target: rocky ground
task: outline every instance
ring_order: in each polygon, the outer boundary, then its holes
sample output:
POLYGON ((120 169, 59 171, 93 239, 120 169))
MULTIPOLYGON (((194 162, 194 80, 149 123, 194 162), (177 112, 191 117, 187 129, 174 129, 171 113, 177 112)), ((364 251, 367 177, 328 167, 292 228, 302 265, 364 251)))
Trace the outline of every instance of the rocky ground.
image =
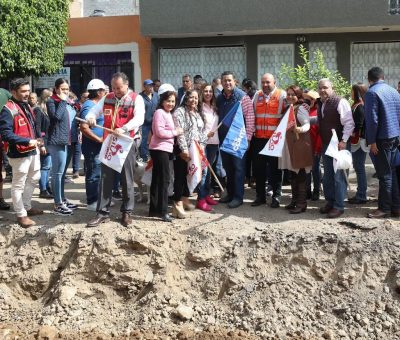
MULTIPOLYGON (((372 220, 365 218, 365 213, 376 207, 374 199, 378 182, 370 177, 373 171, 369 164, 368 171, 370 182, 369 193, 372 201, 365 206, 351 208, 339 219, 329 221, 317 212, 323 201, 311 202, 306 214, 290 215, 282 208, 273 210, 267 206, 252 208, 249 203, 255 196, 254 189, 246 188, 246 203, 238 209, 230 210, 224 205, 218 205, 214 213, 192 212, 190 218, 167 224, 146 216, 147 206, 143 203, 138 204, 134 224, 127 229, 118 224, 118 201, 112 212, 114 220, 98 228, 87 229, 84 224, 93 216, 80 201, 84 195, 83 177, 66 187, 68 197, 82 205, 72 217, 52 216, 50 202, 33 197, 35 206, 47 210, 46 214, 35 219, 39 225, 27 230, 17 227, 13 213, 2 213, 0 233, 0 339, 107 339, 111 338, 124 339, 400 339, 400 223, 398 219, 372 220)), ((290 188, 285 186, 284 204, 288 204, 290 188)), ((9 198, 9 183, 4 196, 9 198)), ((352 189, 356 188, 351 175, 352 189)))

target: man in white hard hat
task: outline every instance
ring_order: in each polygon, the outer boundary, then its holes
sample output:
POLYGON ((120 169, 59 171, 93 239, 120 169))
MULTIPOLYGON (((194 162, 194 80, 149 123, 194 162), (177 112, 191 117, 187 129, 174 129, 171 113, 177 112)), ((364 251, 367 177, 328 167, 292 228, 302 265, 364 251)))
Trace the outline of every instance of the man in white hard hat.
MULTIPOLYGON (((125 134, 130 136, 134 141, 124 162, 121 173, 122 195, 122 204, 120 210, 122 214, 120 221, 121 224, 126 227, 132 223, 132 215, 134 207, 134 175, 136 164, 136 156, 140 142, 140 128, 144 121, 145 108, 142 96, 129 89, 129 79, 127 75, 121 72, 117 72, 112 77, 111 82, 112 92, 106 95, 104 101, 92 108, 86 117, 90 126, 95 126, 98 116, 104 116, 104 127, 109 130, 103 131, 104 139, 106 139, 110 129, 117 135, 125 134)), ((95 218, 87 223, 87 227, 95 227, 110 220, 110 209, 114 180, 118 172, 103 164, 101 166, 101 179, 99 197, 97 207, 97 214, 95 218)))
MULTIPOLYGON (((84 155, 85 171, 85 180, 87 204, 87 210, 96 211, 98 196, 98 191, 101 169, 101 164, 99 160, 99 155, 103 140, 103 129, 96 127, 89 127, 89 125, 85 123, 80 123, 80 129, 82 133, 82 154, 84 155)), ((106 85, 99 79, 92 79, 87 86, 88 98, 83 104, 81 108, 80 115, 82 119, 86 119, 86 117, 91 108, 95 106, 106 94, 106 85)), ((105 116, 101 115, 96 120, 96 125, 103 126, 105 116)))

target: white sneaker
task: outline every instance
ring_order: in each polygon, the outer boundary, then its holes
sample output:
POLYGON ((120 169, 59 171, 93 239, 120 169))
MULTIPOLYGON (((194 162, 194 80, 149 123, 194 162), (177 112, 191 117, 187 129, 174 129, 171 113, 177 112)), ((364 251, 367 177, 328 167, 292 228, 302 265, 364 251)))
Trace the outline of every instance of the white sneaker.
POLYGON ((93 202, 95 203, 89 204, 87 206, 87 210, 92 211, 96 211, 97 207, 97 202, 93 202))

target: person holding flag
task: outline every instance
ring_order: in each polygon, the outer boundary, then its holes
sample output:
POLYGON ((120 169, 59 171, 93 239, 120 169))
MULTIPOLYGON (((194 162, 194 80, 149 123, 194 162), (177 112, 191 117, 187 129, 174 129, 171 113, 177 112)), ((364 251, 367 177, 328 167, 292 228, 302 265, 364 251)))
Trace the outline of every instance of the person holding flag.
POLYGON ((223 90, 217 99, 217 106, 219 117, 219 128, 218 133, 221 146, 221 153, 223 165, 226 171, 227 179, 227 195, 219 200, 222 203, 228 203, 228 208, 237 208, 243 203, 246 166, 245 153, 252 138, 255 128, 253 104, 249 96, 244 93, 243 91, 236 87, 236 81, 233 73, 229 71, 224 71, 221 76, 223 90))
POLYGON ((286 99, 288 104, 293 105, 287 114, 290 115, 288 120, 286 136, 282 156, 279 160, 279 168, 289 170, 290 172, 292 195, 291 204, 284 206, 292 214, 298 214, 304 212, 307 207, 307 188, 306 184, 307 174, 311 171, 313 163, 312 145, 309 131, 310 127, 309 112, 310 108, 303 98, 303 92, 297 85, 292 85, 286 89, 287 97, 286 99))
POLYGON ((254 174, 256 181, 256 199, 252 202, 251 206, 255 207, 266 203, 266 186, 267 174, 273 192, 272 197, 271 208, 278 208, 280 205, 280 200, 282 185, 282 172, 278 166, 278 157, 261 154, 260 153, 265 147, 277 128, 286 110, 286 92, 276 86, 276 82, 274 76, 269 73, 265 73, 261 79, 261 85, 262 89, 255 94, 254 99, 255 119, 256 123, 255 130, 255 137, 253 143, 254 170, 254 174))
POLYGON ((205 125, 202 117, 199 112, 199 97, 196 90, 188 90, 183 97, 183 104, 173 114, 174 123, 176 128, 182 128, 183 134, 177 136, 177 143, 174 152, 176 156, 174 163, 174 191, 172 216, 178 218, 186 218, 185 210, 194 210, 195 206, 189 202, 189 195, 201 180, 201 166, 196 166, 192 169, 189 169, 189 164, 193 155, 190 155, 190 151, 197 151, 193 142, 198 142, 203 149, 207 142, 207 136, 204 129, 205 125))
MULTIPOLYGON (((125 134, 134 139, 133 143, 123 164, 121 173, 122 195, 122 205, 120 209, 122 215, 120 223, 126 227, 132 222, 131 216, 134 206, 134 181, 133 177, 135 169, 136 155, 140 142, 139 128, 143 124, 144 120, 145 108, 143 98, 129 88, 129 80, 126 74, 119 72, 113 75, 111 80, 112 92, 108 94, 96 105, 90 110, 86 117, 87 122, 91 128, 96 125, 96 118, 104 114, 104 128, 112 130, 116 136, 125 134)), ((109 215, 109 209, 111 204, 114 179, 118 172, 102 163, 101 168, 101 176, 97 208, 97 214, 95 218, 88 222, 87 227, 95 227, 110 220, 109 215)), ((106 129, 103 136, 105 141, 109 133, 106 129)))
POLYGON ((334 158, 326 154, 326 152, 333 136, 332 130, 335 130, 339 140, 338 147, 338 151, 347 149, 349 140, 353 132, 355 126, 350 105, 347 100, 336 95, 333 90, 332 83, 328 78, 319 79, 318 87, 320 98, 318 101, 318 121, 322 143, 323 164, 324 168, 323 186, 326 205, 320 209, 320 214, 327 214, 327 218, 336 218, 340 216, 344 213, 344 200, 347 190, 347 182, 344 170, 334 171, 334 158))
POLYGON ((150 198, 149 217, 160 217, 165 223, 173 221, 168 213, 168 188, 170 180, 170 174, 169 161, 172 157, 174 142, 174 138, 184 132, 181 128, 176 128, 173 121, 172 114, 176 106, 177 99, 177 95, 173 86, 169 84, 162 84, 159 89, 160 101, 153 117, 152 124, 152 135, 149 147, 150 151, 151 159, 153 163, 152 177, 150 191, 150 198))

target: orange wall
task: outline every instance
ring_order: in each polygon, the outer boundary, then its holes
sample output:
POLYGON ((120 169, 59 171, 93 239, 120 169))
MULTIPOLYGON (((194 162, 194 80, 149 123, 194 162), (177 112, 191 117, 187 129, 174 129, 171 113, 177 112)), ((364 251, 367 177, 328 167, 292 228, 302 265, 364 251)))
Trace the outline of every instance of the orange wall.
POLYGON ((139 47, 139 56, 142 79, 151 78, 150 53, 151 49, 151 39, 143 37, 140 32, 140 16, 119 16, 99 17, 69 18, 68 38, 70 39, 66 46, 76 46, 98 44, 119 44, 123 43, 136 42, 139 47))

